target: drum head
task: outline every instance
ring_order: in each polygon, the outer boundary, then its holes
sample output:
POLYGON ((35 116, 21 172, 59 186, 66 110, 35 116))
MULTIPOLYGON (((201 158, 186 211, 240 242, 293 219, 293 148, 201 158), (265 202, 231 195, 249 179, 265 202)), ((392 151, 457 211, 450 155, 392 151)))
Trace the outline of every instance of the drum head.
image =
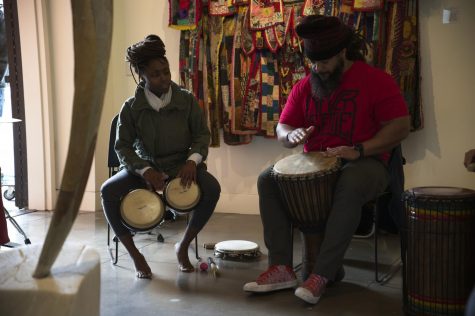
POLYGON ((428 186, 426 187, 418 187, 411 189, 406 192, 417 197, 448 199, 453 198, 457 199, 466 198, 475 198, 475 191, 470 189, 454 187, 446 187, 428 186))
POLYGON ((130 192, 122 199, 120 212, 123 222, 129 229, 139 231, 145 231, 153 228, 159 224, 164 214, 164 205, 158 194, 145 189, 138 189, 130 192))
POLYGON ((168 183, 166 187, 164 192, 167 204, 174 209, 178 211, 191 211, 192 208, 197 205, 200 199, 201 195, 200 190, 197 184, 193 182, 189 188, 182 186, 180 182, 182 178, 175 178, 168 183))
POLYGON ((226 240, 228 241, 223 241, 216 244, 215 246, 215 250, 226 253, 242 253, 246 252, 259 250, 259 246, 255 243, 250 241, 242 240, 226 240))
POLYGON ((216 244, 214 249, 215 251, 215 256, 224 259, 254 259, 260 256, 259 246, 255 243, 250 241, 242 240, 226 240, 228 241, 223 241, 216 244))
POLYGON ((338 158, 334 157, 324 157, 322 153, 318 152, 309 152, 307 153, 299 153, 288 156, 278 161, 273 167, 273 171, 279 175, 300 176, 324 172, 326 171, 338 169, 340 162, 338 158))

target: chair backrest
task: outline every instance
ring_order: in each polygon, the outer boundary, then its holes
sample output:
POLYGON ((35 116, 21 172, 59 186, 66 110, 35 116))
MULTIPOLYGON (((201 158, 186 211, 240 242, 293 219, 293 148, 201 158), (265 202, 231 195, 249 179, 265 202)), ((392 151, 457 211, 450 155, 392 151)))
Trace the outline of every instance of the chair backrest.
POLYGON ((116 115, 115 115, 111 123, 110 132, 109 144, 108 153, 108 160, 109 176, 113 175, 117 172, 120 165, 120 163, 116 152, 115 151, 114 147, 116 138, 116 131, 118 118, 118 114, 116 115))
POLYGON ((400 144, 391 150, 391 155, 388 164, 388 169, 390 177, 390 182, 387 191, 390 195, 389 200, 383 200, 383 205, 378 205, 380 214, 380 218, 383 218, 385 212, 392 219, 398 230, 401 228, 403 217, 403 208, 402 195, 404 191, 404 182, 405 180, 403 166, 406 162, 402 154, 402 147, 400 144))

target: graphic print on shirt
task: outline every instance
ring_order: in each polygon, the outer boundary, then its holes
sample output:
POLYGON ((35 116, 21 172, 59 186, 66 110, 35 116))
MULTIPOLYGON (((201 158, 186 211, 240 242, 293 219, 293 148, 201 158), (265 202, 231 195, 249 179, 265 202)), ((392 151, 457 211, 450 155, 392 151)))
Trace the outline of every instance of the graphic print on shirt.
POLYGON ((313 125, 316 127, 315 132, 320 136, 332 136, 340 138, 349 144, 352 144, 357 107, 356 106, 356 99, 359 94, 359 90, 345 90, 341 91, 336 91, 334 95, 331 99, 316 99, 309 96, 306 103, 305 114, 308 126, 313 125), (309 105, 314 104, 313 108, 309 105))

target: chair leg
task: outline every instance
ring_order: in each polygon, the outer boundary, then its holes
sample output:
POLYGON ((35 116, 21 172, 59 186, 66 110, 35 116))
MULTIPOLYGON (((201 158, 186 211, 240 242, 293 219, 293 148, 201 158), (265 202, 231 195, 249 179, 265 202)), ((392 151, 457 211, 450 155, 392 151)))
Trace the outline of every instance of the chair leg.
POLYGON ((198 238, 196 235, 195 240, 195 255, 196 259, 200 261, 201 259, 200 255, 199 257, 198 248, 198 238))
MULTIPOLYGON (((196 236, 195 239, 195 256, 197 260, 201 260, 201 257, 199 256, 198 249, 198 236, 196 236)), ((189 214, 186 214, 186 225, 188 225, 189 221, 189 214)))
POLYGON ((375 228, 374 235, 374 257, 375 261, 374 263, 375 277, 375 281, 380 284, 382 280, 379 277, 379 270, 378 251, 378 218, 379 220, 377 207, 375 204, 374 215, 374 224, 375 228))
POLYGON ((115 236, 113 237, 113 241, 115 244, 115 255, 114 257, 113 251, 114 250, 110 248, 110 237, 111 235, 110 230, 110 226, 108 223, 107 232, 107 242, 108 252, 109 254, 113 265, 116 265, 118 261, 118 244, 119 240, 118 240, 117 236, 115 236))
POLYGON ((375 281, 379 284, 384 284, 390 280, 397 272, 401 267, 401 258, 392 263, 388 271, 380 275, 379 269, 378 246, 378 228, 379 218, 378 205, 378 201, 376 201, 374 209, 374 227, 375 225, 374 234, 374 256, 375 260, 374 264, 375 276, 375 281))
MULTIPOLYGON (((294 225, 292 224, 290 224, 290 235, 292 248, 291 251, 291 262, 293 266, 293 264, 293 257, 294 239, 294 225)), ((302 268, 303 263, 301 262, 295 265, 293 267, 294 271, 297 272, 302 268)))

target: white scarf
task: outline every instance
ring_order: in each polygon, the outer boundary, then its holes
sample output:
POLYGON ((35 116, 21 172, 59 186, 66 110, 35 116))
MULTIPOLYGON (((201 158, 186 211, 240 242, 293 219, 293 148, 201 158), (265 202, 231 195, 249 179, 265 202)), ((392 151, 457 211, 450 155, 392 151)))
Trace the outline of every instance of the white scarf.
POLYGON ((144 89, 146 98, 151 107, 159 113, 160 109, 166 106, 170 103, 172 94, 172 89, 170 84, 169 90, 165 93, 163 93, 160 98, 157 96, 146 87, 144 89))

